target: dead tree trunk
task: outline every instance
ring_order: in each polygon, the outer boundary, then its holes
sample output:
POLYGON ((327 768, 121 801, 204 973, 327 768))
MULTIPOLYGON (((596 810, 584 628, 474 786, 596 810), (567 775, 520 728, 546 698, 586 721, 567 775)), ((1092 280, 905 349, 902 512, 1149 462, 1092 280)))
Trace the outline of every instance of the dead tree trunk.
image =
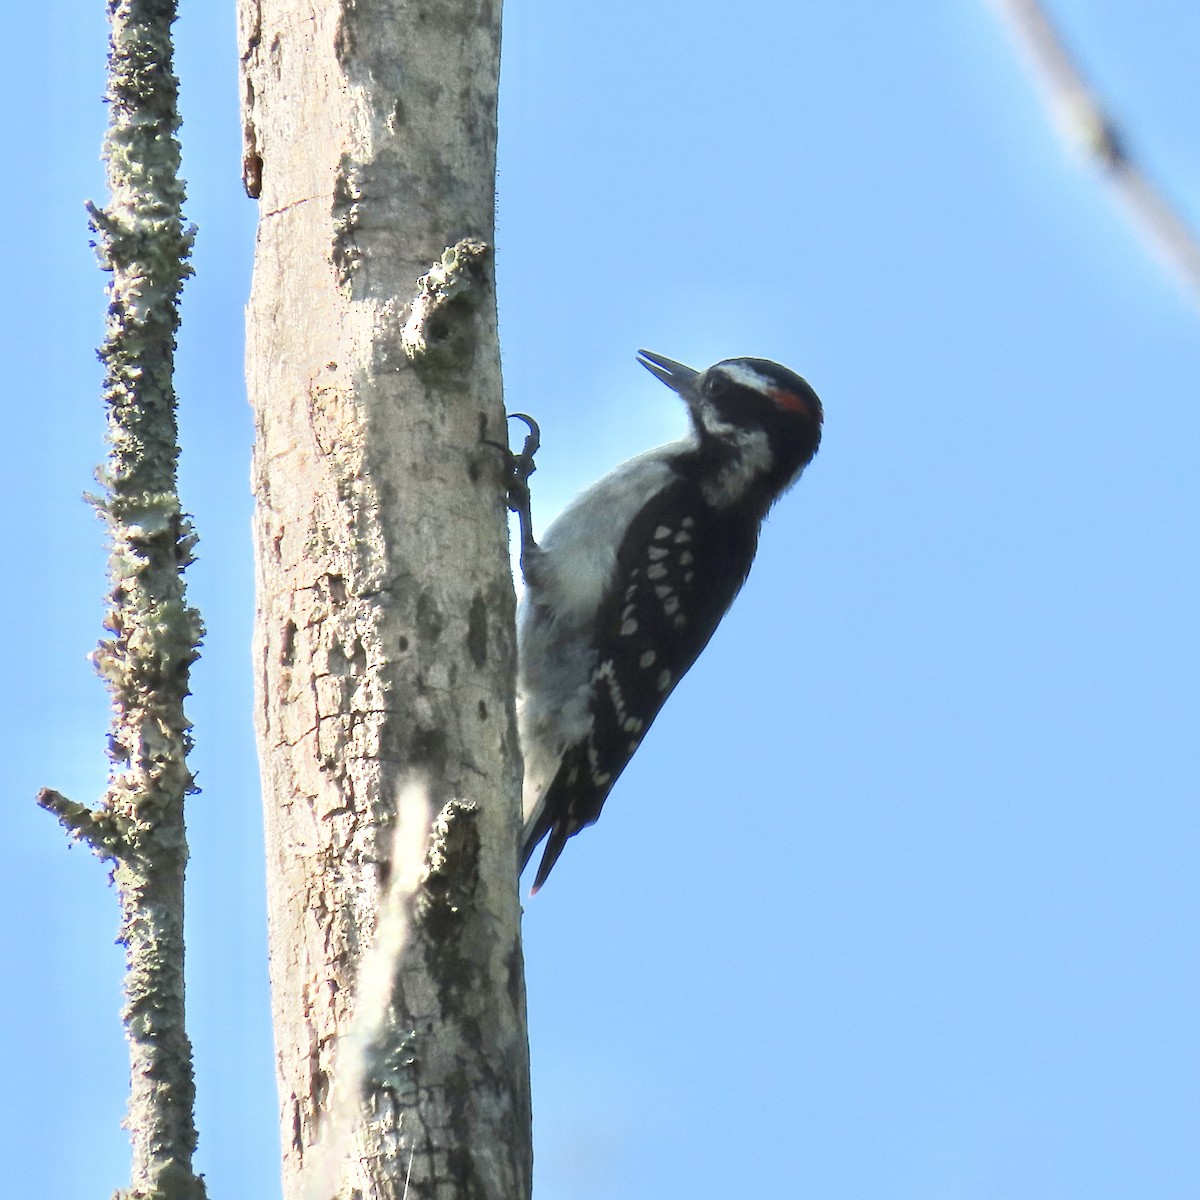
POLYGON ((513 711, 514 627, 500 453, 480 440, 504 438, 491 252, 500 6, 490 0, 240 1, 247 187, 261 204, 247 349, 249 389, 255 413, 258 728, 267 825, 272 986, 287 1198, 518 1198, 528 1196, 531 1161, 527 1051, 516 864, 520 764, 513 711))

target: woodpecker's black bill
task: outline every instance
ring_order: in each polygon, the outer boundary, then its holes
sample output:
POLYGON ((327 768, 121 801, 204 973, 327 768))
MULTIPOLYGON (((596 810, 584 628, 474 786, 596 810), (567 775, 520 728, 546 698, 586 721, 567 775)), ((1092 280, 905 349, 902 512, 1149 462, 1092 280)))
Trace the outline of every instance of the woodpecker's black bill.
POLYGON ((692 394, 694 383, 700 372, 668 358, 645 350, 638 350, 637 360, 657 378, 678 393, 685 396, 692 394))

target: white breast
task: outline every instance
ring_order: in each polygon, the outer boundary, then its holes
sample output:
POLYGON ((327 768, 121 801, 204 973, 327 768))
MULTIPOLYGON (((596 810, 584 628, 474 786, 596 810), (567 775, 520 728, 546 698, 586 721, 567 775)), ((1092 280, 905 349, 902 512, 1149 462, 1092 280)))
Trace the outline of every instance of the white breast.
POLYGON ((616 557, 626 530, 646 503, 676 477, 667 460, 675 446, 660 447, 626 462, 577 497, 549 527, 529 565, 529 576, 519 615, 518 721, 525 763, 524 809, 527 821, 532 821, 566 747, 584 739, 589 725, 588 699, 595 660, 591 626, 616 569, 616 557))

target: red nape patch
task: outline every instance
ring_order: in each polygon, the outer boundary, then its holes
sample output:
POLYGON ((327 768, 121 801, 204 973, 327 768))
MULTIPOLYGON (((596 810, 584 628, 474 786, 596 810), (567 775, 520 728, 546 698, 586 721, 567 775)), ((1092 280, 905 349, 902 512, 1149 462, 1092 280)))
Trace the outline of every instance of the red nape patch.
POLYGON ((783 410, 799 413, 810 414, 810 406, 807 399, 792 392, 781 389, 768 389, 767 393, 783 410))

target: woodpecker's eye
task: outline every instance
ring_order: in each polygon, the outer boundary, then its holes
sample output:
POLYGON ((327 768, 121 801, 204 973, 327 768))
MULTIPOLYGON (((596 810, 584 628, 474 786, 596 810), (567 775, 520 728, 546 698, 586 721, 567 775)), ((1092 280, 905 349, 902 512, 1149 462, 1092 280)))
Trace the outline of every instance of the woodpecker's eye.
POLYGON ((710 398, 717 399, 728 392, 730 386, 730 382, 723 374, 710 374, 705 381, 705 390, 710 398))

